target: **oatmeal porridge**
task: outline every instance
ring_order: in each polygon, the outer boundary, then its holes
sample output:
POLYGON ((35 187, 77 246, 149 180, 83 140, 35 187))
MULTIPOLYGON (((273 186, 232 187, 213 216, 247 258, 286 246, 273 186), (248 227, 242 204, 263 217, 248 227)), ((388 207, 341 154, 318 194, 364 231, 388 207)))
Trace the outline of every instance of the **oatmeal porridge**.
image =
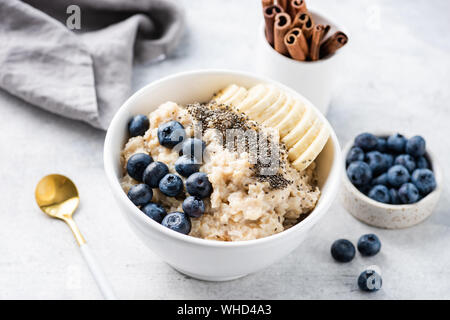
MULTIPOLYGON (((182 106, 172 102, 165 102, 147 116, 137 120, 133 118, 129 125, 130 137, 122 150, 121 159, 124 174, 121 180, 121 186, 133 202, 152 218, 163 224, 169 227, 179 224, 171 229, 196 237, 213 240, 232 241, 257 239, 278 233, 298 223, 314 209, 320 196, 320 191, 315 182, 315 164, 312 160, 304 170, 296 169, 289 158, 289 149, 280 136, 279 131, 253 120, 231 103, 227 104, 219 101, 225 90, 208 103, 182 106), (267 144, 277 146, 268 153, 276 157, 277 167, 270 168, 251 152, 252 146, 249 140, 245 140, 244 148, 240 149, 224 138, 230 129, 235 130, 239 133, 253 130, 260 137, 266 137, 267 144), (202 141, 201 152, 201 161, 191 161, 193 155, 186 156, 186 141, 198 136, 197 141, 202 141), (166 143, 164 134, 172 134, 179 129, 176 142, 172 146, 166 143), (160 171, 156 170, 146 175, 150 163, 160 163, 160 171), (208 187, 197 192, 193 188, 204 182, 208 187), (269 170, 269 174, 263 174, 265 168, 269 170), (169 215, 173 219, 167 222, 169 215), (147 181, 160 180, 155 183, 147 181)), ((306 136, 311 129, 303 133, 306 136)))

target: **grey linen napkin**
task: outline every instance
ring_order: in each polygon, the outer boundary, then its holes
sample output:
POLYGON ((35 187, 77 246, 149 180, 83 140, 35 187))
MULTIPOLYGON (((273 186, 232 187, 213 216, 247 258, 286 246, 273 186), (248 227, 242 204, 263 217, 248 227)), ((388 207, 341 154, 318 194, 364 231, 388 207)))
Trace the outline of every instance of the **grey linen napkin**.
POLYGON ((130 88, 133 58, 155 60, 165 56, 176 46, 181 37, 184 24, 183 13, 174 3, 157 0, 0 0, 0 88, 34 105, 65 117, 84 121, 98 128, 106 129, 115 112, 130 94, 130 88), (80 9, 80 30, 70 30, 65 23, 69 19, 75 11, 66 10, 71 5, 77 5, 80 9))

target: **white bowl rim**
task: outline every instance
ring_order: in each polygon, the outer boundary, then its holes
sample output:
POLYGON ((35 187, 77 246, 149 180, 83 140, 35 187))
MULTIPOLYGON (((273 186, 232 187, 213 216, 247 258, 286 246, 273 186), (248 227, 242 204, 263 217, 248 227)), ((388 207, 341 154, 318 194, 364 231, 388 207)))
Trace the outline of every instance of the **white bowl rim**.
MULTIPOLYGON (((393 211, 400 211, 413 208, 434 194, 440 195, 442 189, 442 185, 443 173, 433 152, 429 150, 426 151, 426 154, 431 162, 432 170, 435 176, 436 182, 436 188, 431 192, 417 202, 410 204, 388 204, 376 201, 372 199, 363 193, 354 186, 349 179, 346 173, 346 162, 345 158, 352 147, 354 143, 354 139, 350 139, 345 146, 342 152, 344 171, 343 177, 345 185, 351 189, 351 191, 363 201, 367 202, 367 203, 380 208, 393 211)), ((388 136, 397 132, 384 133, 386 132, 376 132, 371 134, 373 134, 377 137, 388 136)))
POLYGON ((127 206, 140 221, 149 226, 157 232, 161 232, 167 236, 176 240, 202 246, 221 248, 248 247, 261 245, 268 242, 287 237, 293 233, 307 228, 313 226, 315 221, 319 219, 323 214, 327 212, 337 195, 339 186, 341 181, 340 177, 342 165, 342 155, 340 145, 338 139, 334 130, 325 117, 308 99, 296 91, 278 82, 263 76, 249 72, 227 69, 198 69, 173 74, 147 84, 129 97, 116 112, 108 128, 105 139, 104 148, 104 168, 111 190, 118 195, 118 199, 127 206), (326 181, 330 180, 328 202, 323 203, 322 214, 314 214, 316 208, 303 220, 290 228, 276 234, 257 239, 237 241, 223 241, 204 239, 182 234, 165 227, 153 220, 145 216, 142 211, 131 203, 120 185, 119 181, 113 172, 113 160, 108 158, 108 150, 112 150, 112 139, 111 128, 117 127, 116 124, 129 107, 146 91, 150 88, 179 77, 195 75, 199 75, 218 74, 241 76, 260 80, 261 82, 272 83, 287 91, 295 94, 302 98, 307 103, 314 107, 317 113, 330 128, 330 137, 333 143, 334 158, 326 181))
MULTIPOLYGON (((264 42, 264 47, 271 52, 271 54, 278 56, 281 59, 294 63, 306 65, 325 63, 329 61, 342 54, 342 53, 348 45, 349 40, 346 45, 342 48, 338 50, 333 54, 324 58, 325 59, 319 59, 315 61, 302 61, 296 60, 279 53, 270 45, 266 39, 265 34, 265 22, 263 19, 258 30, 263 32, 259 32, 260 36, 260 41, 264 42)), ((318 11, 314 9, 308 8, 308 11, 319 17, 333 25, 339 30, 344 32, 347 36, 350 41, 350 35, 347 29, 342 25, 337 23, 327 15, 318 11)))

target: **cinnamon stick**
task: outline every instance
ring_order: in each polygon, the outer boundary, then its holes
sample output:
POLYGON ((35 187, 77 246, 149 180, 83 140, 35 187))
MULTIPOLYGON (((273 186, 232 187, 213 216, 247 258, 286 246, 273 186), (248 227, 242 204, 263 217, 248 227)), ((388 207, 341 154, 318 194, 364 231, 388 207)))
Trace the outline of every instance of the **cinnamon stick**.
POLYGON ((284 43, 291 57, 296 60, 303 61, 307 60, 308 54, 308 45, 306 40, 301 29, 299 28, 293 28, 286 34, 284 39, 284 43))
POLYGON ((288 8, 289 4, 288 0, 277 0, 277 4, 282 8, 284 12, 288 12, 288 8))
POLYGON ((320 47, 320 55, 319 53, 320 58, 322 58, 330 55, 334 53, 348 42, 348 38, 343 32, 339 31, 338 31, 324 41, 320 47))
POLYGON ((331 28, 330 25, 326 24, 328 25, 324 25, 324 31, 323 38, 324 40, 327 34, 331 28))
POLYGON ((274 46, 275 50, 281 54, 286 55, 288 54, 288 51, 284 43, 284 38, 289 29, 291 25, 291 19, 290 17, 287 13, 283 12, 282 13, 278 13, 275 18, 274 29, 274 46))
POLYGON ((311 37, 314 24, 311 15, 307 12, 298 12, 294 19, 292 26, 301 28, 308 42, 311 37))
POLYGON ((312 32, 311 43, 309 55, 311 60, 314 61, 318 60, 319 58, 320 49, 321 43, 323 39, 325 31, 326 26, 318 24, 320 25, 315 25, 312 32))
POLYGON ((282 8, 275 4, 264 8, 265 29, 265 33, 267 41, 268 41, 271 46, 274 46, 274 25, 275 17, 277 14, 282 12, 282 8))
POLYGON ((292 19, 294 19, 296 15, 300 12, 304 13, 308 11, 306 6, 306 2, 303 0, 290 0, 288 8, 288 12, 290 15, 292 19))
POLYGON ((274 0, 262 0, 262 5, 264 11, 264 8, 274 4, 274 0))

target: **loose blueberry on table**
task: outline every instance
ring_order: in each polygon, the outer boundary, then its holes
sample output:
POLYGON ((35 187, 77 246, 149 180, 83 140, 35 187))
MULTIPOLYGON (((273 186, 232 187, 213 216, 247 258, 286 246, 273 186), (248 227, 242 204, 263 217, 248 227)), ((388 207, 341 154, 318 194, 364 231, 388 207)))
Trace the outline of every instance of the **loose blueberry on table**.
POLYGON ((372 270, 366 270, 362 272, 358 278, 358 284, 359 288, 363 291, 369 292, 373 292, 377 291, 381 288, 382 284, 382 279, 381 277, 376 271, 372 270))
POLYGON ((357 246, 359 252, 364 256, 373 256, 379 252, 381 248, 381 243, 378 237, 374 234, 366 234, 362 236, 359 238, 357 246))
POLYGON ((344 239, 339 239, 334 242, 331 247, 331 254, 333 258, 337 261, 342 262, 347 262, 351 261, 354 257, 356 252, 354 245, 348 240, 344 239))
POLYGON ((346 156, 347 175, 352 184, 360 191, 378 202, 389 204, 412 204, 422 199, 436 188, 436 181, 433 173, 430 169, 430 165, 426 156, 426 143, 422 136, 415 136, 409 139, 398 133, 387 137, 377 137, 369 133, 362 133, 355 138, 354 145, 346 156))

